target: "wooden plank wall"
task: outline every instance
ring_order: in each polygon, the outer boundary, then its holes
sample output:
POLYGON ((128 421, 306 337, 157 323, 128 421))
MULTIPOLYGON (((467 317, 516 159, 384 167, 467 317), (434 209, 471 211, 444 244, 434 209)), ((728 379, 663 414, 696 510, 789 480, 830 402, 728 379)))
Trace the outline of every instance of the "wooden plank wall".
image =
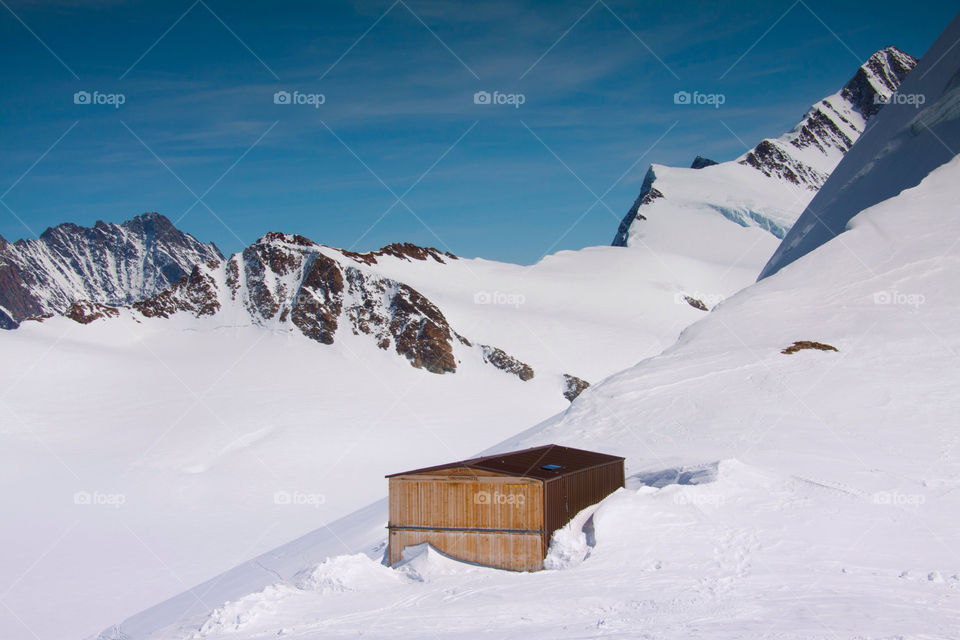
POLYGON ((523 534, 496 532, 470 531, 432 531, 426 530, 392 529, 389 535, 389 565, 395 565, 401 560, 403 548, 427 542, 444 554, 461 560, 498 568, 519 571, 536 571, 543 568, 542 536, 538 533, 523 534))
POLYGON ((442 475, 435 473, 391 478, 389 490, 389 522, 390 526, 388 559, 391 565, 400 561, 403 549, 408 546, 428 542, 443 553, 465 561, 506 569, 529 571, 542 569, 543 553, 543 498, 542 483, 535 479, 503 476, 462 474, 442 475), (444 532, 443 528, 458 529, 444 532))
POLYGON ((528 531, 543 530, 542 484, 535 479, 506 477, 478 477, 436 476, 430 477, 402 476, 390 479, 389 496, 389 519, 391 526, 432 527, 440 528, 449 527, 477 529, 508 529, 528 531))
POLYGON ((625 484, 623 461, 615 461, 608 464, 561 476, 544 484, 544 504, 545 508, 544 549, 548 548, 553 532, 564 526, 583 509, 599 502, 625 484))

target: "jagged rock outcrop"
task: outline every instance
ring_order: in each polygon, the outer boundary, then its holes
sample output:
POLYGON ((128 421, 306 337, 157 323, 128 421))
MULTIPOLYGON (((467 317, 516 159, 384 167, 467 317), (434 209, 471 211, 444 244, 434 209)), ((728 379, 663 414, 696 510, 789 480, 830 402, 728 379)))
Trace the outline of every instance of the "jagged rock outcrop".
POLYGON ((133 304, 132 307, 146 317, 158 317, 167 318, 180 311, 189 311, 198 317, 212 315, 220 309, 216 282, 212 274, 220 267, 220 262, 212 261, 204 265, 196 265, 189 275, 180 280, 175 286, 151 298, 133 304))
POLYGON ((648 168, 641 186, 640 193, 631 207, 630 212, 621 222, 613 242, 613 246, 627 246, 627 242, 630 228, 635 221, 640 220, 645 220, 646 218, 641 212, 641 207, 649 204, 658 199, 663 198, 663 193, 653 187, 656 176, 653 165, 648 168))
POLYGON ((697 155, 691 164, 690 169, 700 169, 718 164, 717 162, 711 159, 705 157, 701 155, 697 155))
POLYGON ((95 320, 109 318, 115 318, 120 314, 117 308, 90 301, 78 301, 73 304, 65 314, 65 316, 81 324, 89 324, 95 320))
POLYGON ((815 341, 805 341, 796 341, 790 346, 782 350, 781 353, 788 355, 804 350, 834 351, 835 352, 839 350, 831 345, 815 341))
POLYGON ((568 374, 563 374, 564 384, 564 388, 563 395, 568 401, 573 402, 584 390, 590 386, 590 383, 578 377, 568 374))
MULTIPOLYGON (((768 177, 778 178, 797 185, 804 185, 811 190, 817 190, 825 181, 829 174, 818 170, 793 157, 783 148, 772 140, 763 140, 752 150, 740 162, 756 169, 768 177)), ((850 145, 848 138, 845 151, 850 145)))
POLYGON ((692 307, 701 311, 709 311, 709 309, 703 301, 697 298, 688 295, 684 295, 683 299, 686 303, 692 307))
MULTIPOLYGON (((413 367, 439 374, 456 372, 458 365, 454 344, 480 349, 483 360, 524 380, 533 378, 533 369, 498 348, 472 344, 453 330, 443 313, 435 304, 409 285, 383 276, 364 267, 374 264, 377 256, 391 255, 420 260, 432 259, 442 263, 444 258, 456 259, 431 249, 408 244, 390 246, 369 254, 351 254, 317 244, 302 236, 271 232, 225 261, 216 260, 196 265, 191 272, 165 291, 131 306, 134 311, 149 318, 166 318, 183 313, 200 318, 227 312, 233 318, 246 317, 254 324, 277 329, 297 330, 311 340, 333 345, 340 330, 370 336, 379 348, 393 351, 408 360, 413 367), (374 256, 372 263, 354 256, 374 256)), ((78 314, 78 322, 87 316, 78 314)))
POLYGON ((0 242, 0 328, 15 328, 20 321, 31 317, 66 313, 74 302, 84 300, 109 306, 128 305, 155 295, 176 283, 198 264, 223 259, 215 245, 202 243, 177 229, 166 217, 156 213, 146 213, 121 224, 98 222, 90 228, 67 223, 46 230, 36 239, 0 242))
POLYGON ((525 382, 535 377, 535 371, 528 365, 511 356, 502 350, 488 345, 481 345, 484 361, 502 370, 515 375, 525 382))
POLYGON ((894 47, 887 47, 875 53, 856 71, 854 76, 839 92, 816 103, 795 128, 780 138, 764 140, 740 161, 760 171, 767 176, 785 179, 795 184, 802 184, 812 191, 818 191, 829 176, 830 172, 863 132, 867 120, 874 116, 917 63, 916 59, 894 47), (824 163, 795 151, 814 150, 823 156, 837 159, 824 169, 824 163))
POLYGON ((457 256, 449 252, 444 252, 432 247, 424 247, 410 243, 391 243, 376 251, 363 253, 341 250, 342 254, 352 259, 367 265, 377 264, 377 257, 390 256, 409 261, 414 260, 424 261, 431 259, 442 264, 446 263, 444 259, 458 260, 457 256))
POLYGON ((883 99, 888 97, 897 90, 905 78, 916 65, 918 61, 911 56, 892 46, 888 46, 875 54, 863 65, 859 68, 854 76, 845 86, 841 93, 842 97, 850 102, 862 113, 868 117, 875 115, 883 104, 883 99))

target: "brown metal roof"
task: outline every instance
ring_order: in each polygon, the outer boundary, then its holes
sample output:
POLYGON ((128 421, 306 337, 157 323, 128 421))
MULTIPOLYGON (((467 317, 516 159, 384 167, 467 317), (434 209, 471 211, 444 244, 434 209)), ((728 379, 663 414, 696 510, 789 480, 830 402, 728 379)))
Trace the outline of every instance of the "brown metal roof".
POLYGON ((544 480, 548 480, 572 473, 618 461, 624 461, 623 457, 551 444, 518 451, 503 453, 480 457, 402 472, 388 475, 387 477, 410 475, 454 467, 464 467, 501 473, 511 476, 536 478, 544 480), (549 465, 558 465, 558 469, 544 469, 549 465))

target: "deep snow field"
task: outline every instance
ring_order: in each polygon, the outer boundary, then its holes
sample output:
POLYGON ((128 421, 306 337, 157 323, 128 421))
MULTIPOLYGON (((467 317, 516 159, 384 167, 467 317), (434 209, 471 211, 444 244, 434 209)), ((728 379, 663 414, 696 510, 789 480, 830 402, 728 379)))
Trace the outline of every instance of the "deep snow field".
POLYGON ((377 349, 371 339, 341 330, 333 346, 321 345, 297 334, 249 325, 249 317, 133 319, 129 315, 84 326, 60 317, 0 333, 0 435, 3 443, 0 476, 9 488, 0 499, 4 513, 21 514, 0 530, 0 572, 11 584, 0 611, 0 637, 18 637, 28 629, 42 638, 82 637, 346 514, 384 494, 386 472, 473 454, 564 409, 563 372, 595 382, 669 346, 684 327, 706 315, 683 301, 683 294, 698 295, 711 305, 750 283, 776 245, 776 239, 762 231, 738 227, 716 217, 727 233, 726 250, 701 258, 663 251, 653 254, 606 246, 556 254, 531 267, 468 259, 439 263, 380 258, 377 271, 407 281, 439 305, 455 328, 472 339, 498 346, 533 366, 537 376, 527 383, 481 362, 476 351, 456 346, 463 363, 456 374, 439 376, 411 367, 403 357, 377 349))
POLYGON ((831 242, 729 300, 684 333, 676 346, 587 390, 567 411, 495 447, 503 451, 551 441, 627 455, 628 485, 557 534, 544 572, 517 574, 467 566, 427 550, 395 570, 379 564, 386 510, 383 501, 257 560, 284 577, 278 581, 249 563, 193 591, 205 600, 230 600, 205 613, 188 593, 130 619, 121 628, 133 638, 310 638, 363 637, 386 638, 955 638, 960 627, 960 433, 956 417, 960 412, 960 334, 954 310, 960 290, 960 258, 955 251, 960 221, 943 213, 956 205, 960 160, 954 159, 915 188, 858 215, 841 242, 831 242), (839 351, 806 350, 786 356, 780 350, 803 339, 826 341, 839 351))

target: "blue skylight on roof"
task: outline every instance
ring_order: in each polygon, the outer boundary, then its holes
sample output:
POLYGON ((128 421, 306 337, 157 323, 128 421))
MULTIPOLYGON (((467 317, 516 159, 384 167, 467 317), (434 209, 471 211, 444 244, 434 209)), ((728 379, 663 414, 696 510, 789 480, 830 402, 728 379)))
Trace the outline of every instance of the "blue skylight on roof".
POLYGON ((541 469, 548 470, 552 471, 562 469, 564 465, 552 464, 541 465, 541 469))

